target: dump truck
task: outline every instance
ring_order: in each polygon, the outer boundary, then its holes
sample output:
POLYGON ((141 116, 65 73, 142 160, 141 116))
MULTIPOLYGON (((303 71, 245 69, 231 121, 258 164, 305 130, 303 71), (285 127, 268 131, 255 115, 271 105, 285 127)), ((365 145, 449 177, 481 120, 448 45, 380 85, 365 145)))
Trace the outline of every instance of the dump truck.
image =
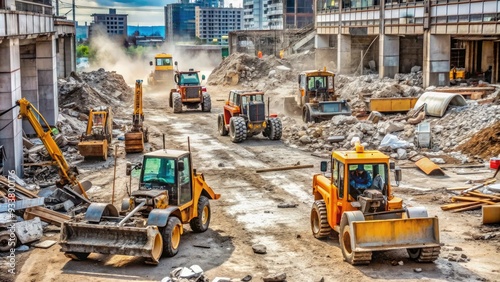
POLYGON ((163 53, 159 53, 161 54, 156 54, 154 58, 154 62, 150 60, 150 66, 154 66, 154 68, 148 76, 148 85, 153 87, 157 87, 162 86, 169 91, 173 86, 173 80, 174 72, 173 63, 173 59, 171 54, 163 53))
POLYGON ((280 140, 282 136, 282 125, 281 121, 276 114, 270 114, 266 117, 266 106, 263 92, 258 90, 247 91, 243 90, 230 90, 228 99, 225 104, 223 111, 218 117, 218 131, 221 136, 226 136, 229 134, 232 142, 237 143, 241 142, 248 138, 262 133, 263 135, 271 140, 280 140))
POLYGON ((187 71, 179 71, 178 66, 178 62, 175 62, 176 69, 174 77, 174 81, 176 84, 176 88, 170 91, 169 100, 169 105, 173 110, 174 113, 181 113, 184 105, 189 109, 196 109, 200 108, 204 112, 211 112, 211 98, 205 86, 201 86, 201 81, 205 80, 205 75, 202 75, 200 81, 199 72, 191 68, 187 71))
MULTIPOLYGON (((339 243, 344 259, 351 264, 368 264, 372 257, 372 252, 397 249, 406 249, 410 258, 420 262, 432 262, 438 258, 441 244, 439 236, 438 217, 429 217, 425 207, 404 207, 402 199, 392 195, 389 173, 392 166, 388 156, 376 150, 365 150, 357 141, 354 151, 332 151, 330 165, 325 161, 321 162, 321 168, 322 174, 313 175, 312 190, 314 201, 310 215, 310 221, 313 236, 319 239, 328 237, 333 231, 339 234, 339 243), (358 183, 356 173, 352 173, 357 168, 364 172, 367 181, 363 184, 358 183)), ((395 181, 400 181, 402 177, 400 169, 395 168, 395 181)))
POLYGON ((300 73, 298 77, 299 91, 297 96, 285 97, 284 105, 287 112, 295 112, 294 110, 298 105, 304 122, 319 122, 325 120, 329 120, 336 115, 351 115, 352 113, 349 104, 345 101, 337 101, 337 95, 335 94, 334 81, 335 74, 331 71, 327 71, 325 67, 324 69, 304 71, 300 73))
POLYGON ((113 114, 110 107, 101 106, 90 110, 89 113, 86 132, 81 135, 78 145, 79 153, 86 158, 93 157, 100 157, 104 160, 107 160, 109 146, 112 140, 113 114))
POLYGON ((135 84, 134 101, 134 109, 132 119, 133 124, 131 129, 125 135, 125 149, 126 153, 132 153, 143 152, 144 148, 144 143, 147 143, 149 141, 149 137, 148 128, 144 126, 143 99, 142 101, 143 95, 142 80, 137 79, 135 84))
POLYGON ((138 190, 131 192, 130 197, 123 200, 120 214, 112 204, 94 203, 89 206, 85 215, 66 222, 62 225, 60 241, 61 250, 66 256, 75 260, 82 260, 87 258, 90 253, 114 254, 144 257, 147 264, 158 264, 162 255, 170 257, 175 256, 178 252, 184 224, 189 224, 193 232, 204 232, 208 229, 211 218, 210 200, 215 200, 220 198, 205 181, 203 174, 196 171, 193 167, 190 151, 162 149, 144 155, 142 163, 136 164, 127 163, 126 175, 130 175, 133 170, 140 169, 139 186, 138 190))

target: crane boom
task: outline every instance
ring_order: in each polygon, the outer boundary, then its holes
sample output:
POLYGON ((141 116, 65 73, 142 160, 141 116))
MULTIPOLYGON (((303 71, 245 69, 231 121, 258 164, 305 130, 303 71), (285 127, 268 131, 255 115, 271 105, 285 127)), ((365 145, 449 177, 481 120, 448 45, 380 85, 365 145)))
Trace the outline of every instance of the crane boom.
POLYGON ((20 112, 18 118, 26 118, 29 122, 44 145, 48 152, 53 162, 58 168, 60 179, 58 183, 61 187, 67 184, 78 187, 85 198, 89 199, 81 183, 76 179, 77 173, 74 168, 70 167, 59 147, 52 136, 52 130, 48 123, 38 110, 25 98, 22 98, 15 103, 20 107, 20 112), (37 117, 37 115, 45 125, 47 132, 37 117))

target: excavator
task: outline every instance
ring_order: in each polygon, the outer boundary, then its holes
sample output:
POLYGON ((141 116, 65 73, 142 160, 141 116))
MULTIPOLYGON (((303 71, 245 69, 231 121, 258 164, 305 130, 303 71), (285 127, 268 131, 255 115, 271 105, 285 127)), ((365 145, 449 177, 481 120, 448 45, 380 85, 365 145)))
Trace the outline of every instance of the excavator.
POLYGON ((325 161, 321 162, 321 170, 323 174, 313 175, 312 192, 314 199, 310 215, 312 233, 314 237, 319 239, 326 238, 334 231, 339 234, 339 244, 345 261, 353 265, 368 264, 372 257, 372 252, 399 249, 406 249, 410 258, 419 262, 432 262, 438 258, 440 251, 439 225, 437 217, 429 217, 425 207, 403 207, 403 199, 393 196, 390 183, 389 170, 394 166, 396 184, 402 179, 401 170, 389 162, 389 156, 375 150, 365 150, 358 140, 355 140, 355 150, 349 151, 332 151, 330 165, 325 161))
POLYGON ((131 130, 125 134, 125 149, 126 153, 133 153, 142 152, 144 149, 144 143, 148 143, 148 129, 143 124, 144 118, 142 98, 143 94, 142 87, 142 80, 136 80, 135 87, 134 101, 133 124, 131 130))
POLYGON ((88 181, 80 183, 77 179, 78 172, 76 167, 71 167, 64 157, 59 147, 53 137, 53 132, 51 127, 38 110, 25 98, 22 98, 15 103, 20 107, 19 119, 23 118, 27 119, 44 145, 52 159, 54 165, 58 167, 58 171, 60 178, 56 183, 56 186, 63 188, 70 185, 69 191, 74 191, 82 201, 90 204, 89 198, 85 192, 93 185, 88 181), (43 121, 44 125, 43 127, 39 120, 43 121))
POLYGON ((88 122, 86 132, 82 135, 78 144, 78 149, 81 155, 86 158, 91 157, 101 157, 106 161, 109 146, 112 138, 112 121, 113 117, 112 110, 108 107, 103 106, 93 109, 91 109, 89 113, 88 122))

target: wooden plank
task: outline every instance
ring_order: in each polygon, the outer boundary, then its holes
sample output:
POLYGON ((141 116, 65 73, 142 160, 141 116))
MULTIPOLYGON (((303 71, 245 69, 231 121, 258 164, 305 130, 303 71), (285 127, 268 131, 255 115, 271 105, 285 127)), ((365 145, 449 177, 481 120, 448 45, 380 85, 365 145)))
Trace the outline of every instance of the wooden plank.
POLYGON ((466 92, 475 91, 473 92, 482 91, 494 91, 497 89, 494 87, 454 87, 450 88, 436 88, 435 91, 438 92, 450 92, 455 93, 462 92, 466 92))
MULTIPOLYGON (((20 192, 24 195, 30 198, 36 198, 39 196, 26 189, 16 183, 15 182, 14 188, 15 186, 16 192, 20 192)), ((9 180, 4 176, 0 176, 0 184, 2 184, 6 186, 7 188, 9 185, 9 180)))
POLYGON ((278 171, 285 170, 297 169, 308 168, 312 168, 315 166, 313 165, 298 165, 294 166, 289 166, 273 168, 265 169, 256 170, 257 173, 264 172, 278 171))
POLYGON ((478 192, 474 191, 470 192, 468 192, 468 194, 479 197, 488 198, 494 201, 500 201, 500 196, 491 195, 478 192))
POLYGON ((466 207, 458 209, 452 211, 453 213, 458 212, 472 210, 478 209, 482 207, 483 205, 482 203, 479 203, 466 207))
POLYGON ((442 204, 441 209, 445 211, 450 210, 466 207, 478 204, 475 202, 463 202, 461 203, 456 203, 443 205, 442 204))
POLYGON ((462 191, 461 193, 462 195, 478 189, 484 187, 486 185, 492 184, 492 183, 496 182, 496 179, 490 179, 479 185, 473 186, 475 187, 469 188, 467 189, 462 191))
POLYGON ((70 216, 57 212, 51 210, 43 207, 33 207, 25 210, 24 217, 25 220, 28 220, 37 217, 46 222, 53 224, 57 226, 61 226, 63 222, 70 220, 71 218, 70 216))
POLYGON ((495 204, 495 202, 487 200, 480 198, 475 197, 459 196, 454 196, 453 198, 452 196, 452 201, 461 201, 476 202, 480 203, 495 204))

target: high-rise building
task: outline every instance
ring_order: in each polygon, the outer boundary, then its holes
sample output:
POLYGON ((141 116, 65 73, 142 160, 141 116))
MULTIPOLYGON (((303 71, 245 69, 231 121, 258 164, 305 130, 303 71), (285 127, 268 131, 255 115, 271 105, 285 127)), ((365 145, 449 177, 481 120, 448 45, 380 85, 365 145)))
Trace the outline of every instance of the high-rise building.
POLYGON ((313 0, 243 0, 244 13, 243 17, 244 23, 244 29, 251 30, 283 29, 286 28, 301 28, 314 22, 313 4, 313 0))
POLYGON ((196 36, 204 42, 217 42, 223 45, 227 44, 227 36, 229 32, 242 29, 243 25, 242 17, 243 17, 243 8, 212 8, 196 7, 195 11, 196 27, 196 36))
POLYGON ((98 26, 102 26, 106 32, 110 35, 115 36, 122 38, 127 38, 127 20, 128 14, 116 14, 116 9, 109 9, 109 14, 92 14, 93 21, 90 25, 89 30, 89 38, 92 38, 92 33, 98 26))
POLYGON ((167 42, 194 41, 196 37, 195 10, 195 7, 208 7, 215 8, 222 7, 225 1, 221 0, 199 0, 195 1, 185 0, 181 0, 181 2, 166 5, 164 9, 165 17, 165 36, 167 42))

